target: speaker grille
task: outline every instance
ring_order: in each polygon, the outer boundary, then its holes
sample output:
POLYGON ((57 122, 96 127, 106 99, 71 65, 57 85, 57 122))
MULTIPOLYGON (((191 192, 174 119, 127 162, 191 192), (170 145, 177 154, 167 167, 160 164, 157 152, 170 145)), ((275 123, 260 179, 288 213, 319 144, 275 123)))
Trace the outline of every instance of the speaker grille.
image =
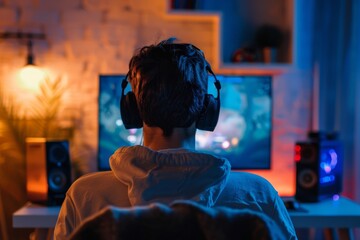
POLYGON ((55 192, 67 191, 67 186, 68 178, 64 172, 63 169, 54 169, 49 172, 48 177, 49 189, 55 192))
POLYGON ((301 144, 301 152, 300 150, 301 159, 302 163, 313 163, 317 161, 318 157, 318 149, 316 145, 315 144, 307 143, 305 144, 301 144))
POLYGON ((54 144, 50 145, 48 157, 50 161, 57 164, 58 165, 64 164, 68 159, 69 157, 68 151, 66 147, 63 143, 56 143, 58 144, 54 144))
POLYGON ((304 188, 309 189, 315 187, 318 181, 317 175, 313 170, 309 169, 304 169, 299 173, 298 178, 297 180, 299 185, 304 188))

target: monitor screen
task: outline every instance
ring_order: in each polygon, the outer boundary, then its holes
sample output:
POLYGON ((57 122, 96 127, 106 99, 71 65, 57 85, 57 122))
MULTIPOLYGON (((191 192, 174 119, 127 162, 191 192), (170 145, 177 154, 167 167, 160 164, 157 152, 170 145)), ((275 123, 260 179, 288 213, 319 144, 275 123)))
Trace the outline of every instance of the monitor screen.
MULTIPOLYGON (((221 101, 221 106, 218 124, 213 132, 197 130, 196 137, 196 150, 224 157, 230 161, 233 170, 242 169, 270 169, 271 157, 272 104, 272 80, 271 76, 252 76, 218 75, 217 77, 222 86, 220 93, 221 101)), ((119 104, 121 93, 121 82, 126 75, 100 75, 99 80, 99 115, 98 164, 99 170, 109 170, 109 158, 118 147, 142 144, 142 129, 131 129, 127 130, 123 125, 120 114, 119 104)), ((217 95, 213 77, 209 75, 209 87, 208 92, 215 96, 217 95)), ((131 91, 129 83, 125 92, 131 91)))

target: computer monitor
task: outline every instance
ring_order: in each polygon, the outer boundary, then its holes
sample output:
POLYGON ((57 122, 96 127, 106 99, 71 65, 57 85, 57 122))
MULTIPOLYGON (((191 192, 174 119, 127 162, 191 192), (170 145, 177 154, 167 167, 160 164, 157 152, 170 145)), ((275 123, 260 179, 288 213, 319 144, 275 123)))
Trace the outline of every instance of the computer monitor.
MULTIPOLYGON (((271 161, 272 106, 272 76, 219 75, 217 77, 222 86, 220 93, 221 97, 221 106, 218 124, 213 132, 203 131, 197 130, 196 137, 196 150, 224 157, 230 161, 233 170, 248 169, 270 169, 271 161)), ((127 130, 123 125, 120 114, 119 104, 121 93, 121 83, 125 75, 99 75, 99 96, 98 101, 99 105, 98 164, 99 170, 109 170, 109 158, 118 147, 127 146, 142 144, 142 129, 131 129, 127 130)), ((215 89, 213 76, 209 76, 208 92, 216 96, 217 94, 215 89)), ((129 84, 124 93, 131 90, 129 84)))

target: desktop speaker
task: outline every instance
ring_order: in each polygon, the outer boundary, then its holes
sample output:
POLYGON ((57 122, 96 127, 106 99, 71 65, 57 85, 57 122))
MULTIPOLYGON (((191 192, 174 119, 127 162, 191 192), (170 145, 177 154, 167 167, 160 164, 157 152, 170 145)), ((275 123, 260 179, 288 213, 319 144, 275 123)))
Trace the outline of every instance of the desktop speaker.
POLYGON ((61 205, 65 197, 66 192, 71 184, 71 167, 68 141, 64 140, 51 140, 43 138, 26 138, 26 165, 27 181, 26 185, 27 189, 28 200, 33 202, 52 206, 61 205))
POLYGON ((343 175, 342 172, 343 158, 341 142, 331 137, 320 137, 312 138, 304 142, 297 142, 295 145, 296 179, 296 190, 295 197, 298 201, 305 202, 317 202, 341 193, 342 189, 342 179, 343 175))

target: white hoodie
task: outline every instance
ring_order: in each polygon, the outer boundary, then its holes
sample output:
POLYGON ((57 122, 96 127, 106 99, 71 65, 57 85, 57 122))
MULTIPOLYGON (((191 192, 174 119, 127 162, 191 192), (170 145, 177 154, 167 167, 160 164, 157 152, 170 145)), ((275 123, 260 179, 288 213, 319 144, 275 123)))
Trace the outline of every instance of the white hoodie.
POLYGON ((279 227, 288 239, 296 239, 295 231, 287 211, 277 193, 270 183, 261 177, 256 175, 243 172, 231 172, 230 164, 226 159, 185 149, 171 149, 159 151, 154 151, 144 146, 121 147, 110 157, 110 166, 112 171, 100 172, 85 175, 74 182, 68 191, 60 211, 54 234, 55 239, 66 239, 76 227, 80 225, 85 219, 110 205, 120 207, 128 207, 142 205, 147 205, 151 203, 162 203, 169 204, 176 200, 186 199, 195 201, 209 207, 218 206, 226 206, 241 209, 249 209, 263 212, 278 223, 279 227))

